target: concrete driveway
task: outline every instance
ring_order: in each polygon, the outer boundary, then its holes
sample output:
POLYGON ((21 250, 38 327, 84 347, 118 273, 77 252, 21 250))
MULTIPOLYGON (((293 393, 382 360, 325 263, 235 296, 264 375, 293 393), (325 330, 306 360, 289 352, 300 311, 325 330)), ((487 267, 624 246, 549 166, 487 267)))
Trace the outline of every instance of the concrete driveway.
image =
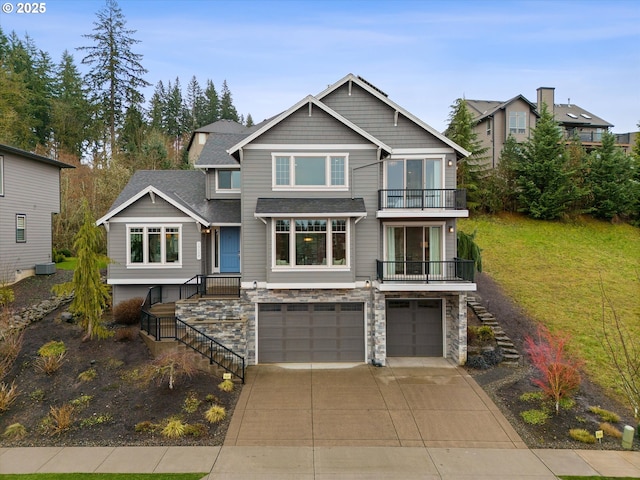
POLYGON ((262 365, 248 367, 247 380, 235 409, 225 441, 225 446, 380 446, 520 449, 527 447, 492 401, 465 371, 443 359, 391 359, 389 366, 379 368, 364 364, 350 365, 307 364, 303 365, 262 365))

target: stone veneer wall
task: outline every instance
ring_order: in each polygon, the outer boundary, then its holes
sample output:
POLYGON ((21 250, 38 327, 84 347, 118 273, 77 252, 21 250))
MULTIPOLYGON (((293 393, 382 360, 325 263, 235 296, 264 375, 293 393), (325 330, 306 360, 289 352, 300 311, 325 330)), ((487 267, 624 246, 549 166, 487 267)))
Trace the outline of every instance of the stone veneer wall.
POLYGON ((183 300, 176 302, 176 316, 186 322, 203 331, 246 358, 248 366, 256 363, 256 311, 258 303, 311 303, 334 302, 357 302, 365 304, 365 316, 367 323, 367 362, 374 360, 382 365, 386 365, 386 299, 395 298, 445 298, 446 324, 446 356, 459 364, 466 362, 466 330, 467 326, 466 303, 466 292, 459 295, 448 295, 435 292, 383 292, 373 288, 323 290, 319 289, 299 290, 272 290, 264 289, 242 290, 240 299, 212 299, 208 298, 183 300))

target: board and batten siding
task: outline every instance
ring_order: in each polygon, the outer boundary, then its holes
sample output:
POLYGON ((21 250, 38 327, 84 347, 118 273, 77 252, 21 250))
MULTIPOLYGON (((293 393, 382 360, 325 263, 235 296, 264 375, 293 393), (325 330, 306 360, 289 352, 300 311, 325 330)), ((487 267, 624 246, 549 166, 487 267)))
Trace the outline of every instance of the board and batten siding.
MULTIPOLYGON (((377 148, 361 136, 315 106, 310 117, 306 105, 254 141, 251 148, 243 151, 242 176, 242 216, 243 220, 242 241, 242 269, 244 281, 267 281, 281 283, 350 282, 357 278, 367 279, 375 274, 375 259, 378 249, 377 221, 375 217, 377 206, 377 192, 380 179, 376 166, 377 148), (272 245, 270 222, 266 225, 260 220, 254 218, 257 198, 350 198, 364 198, 367 217, 354 226, 355 221, 351 219, 351 272, 272 272, 272 245), (337 153, 348 153, 353 191, 272 191, 272 152, 301 152, 294 147, 284 148, 290 144, 330 144, 332 149, 316 150, 318 154, 337 153), (340 144, 363 144, 372 148, 350 150, 340 144), (277 145, 270 149, 260 149, 260 144, 277 145), (278 148, 277 144, 282 144, 283 148, 278 148)), ((304 149, 303 153, 315 153, 304 149)))
POLYGON ((196 242, 202 242, 202 257, 204 257, 204 240, 196 221, 186 215, 181 211, 156 195, 154 203, 149 195, 145 195, 136 202, 122 211, 109 222, 108 241, 108 255, 112 262, 108 267, 109 271, 109 282, 115 284, 150 279, 159 284, 168 283, 169 280, 187 280, 195 275, 202 273, 202 260, 197 260, 196 249, 196 242), (127 268, 127 223, 139 225, 150 224, 164 225, 168 223, 181 225, 182 267, 154 267, 156 266, 127 268))
POLYGON ((3 173, 4 195, 0 197, 0 274, 12 277, 5 280, 13 282, 14 272, 22 273, 35 269, 35 265, 52 261, 52 215, 60 211, 60 168, 11 153, 0 152, 4 166, 3 173), (26 215, 26 242, 21 243, 16 242, 16 214, 26 215))
POLYGON ((446 147, 443 142, 401 114, 398 115, 397 126, 395 124, 395 110, 372 95, 354 83, 349 96, 348 84, 346 84, 322 98, 322 102, 381 141, 393 148, 418 148, 422 147, 431 148, 446 147))

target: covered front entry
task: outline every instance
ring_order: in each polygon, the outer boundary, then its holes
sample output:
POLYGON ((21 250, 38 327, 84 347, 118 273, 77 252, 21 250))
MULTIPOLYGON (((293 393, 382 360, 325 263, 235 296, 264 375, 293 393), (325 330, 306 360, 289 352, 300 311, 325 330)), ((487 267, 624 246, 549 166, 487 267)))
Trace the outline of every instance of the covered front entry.
POLYGON ((341 362, 365 362, 364 303, 284 303, 282 304, 260 304, 258 314, 258 363, 268 363, 341 362))
POLYGON ((386 302, 387 355, 391 357, 443 357, 443 334, 442 301, 438 299, 391 299, 386 302))

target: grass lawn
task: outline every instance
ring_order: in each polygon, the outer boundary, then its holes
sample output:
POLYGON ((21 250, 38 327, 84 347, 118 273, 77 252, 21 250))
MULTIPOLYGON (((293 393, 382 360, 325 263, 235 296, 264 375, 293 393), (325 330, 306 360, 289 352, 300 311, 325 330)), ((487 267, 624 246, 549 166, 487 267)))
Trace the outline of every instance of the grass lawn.
POLYGON ((10 474, 0 475, 3 480, 103 480, 194 480, 198 480, 204 477, 208 473, 170 473, 148 474, 133 474, 111 473, 36 473, 34 474, 10 474))
MULTIPOLYGON (((64 270, 75 270, 77 263, 77 257, 70 257, 65 259, 65 261, 56 264, 57 269, 64 270)), ((100 261, 100 269, 107 269, 107 261, 100 261)))
POLYGON ((582 218, 568 222, 554 222, 538 221, 515 215, 501 215, 495 217, 479 216, 459 221, 459 228, 468 233, 477 230, 476 241, 482 249, 484 271, 501 284, 504 290, 534 318, 554 331, 568 332, 572 338, 570 349, 585 361, 585 369, 593 380, 609 389, 615 388, 615 373, 603 344, 603 312, 601 282, 618 315, 635 338, 640 339, 640 229, 627 225, 616 225, 587 218, 582 218))

